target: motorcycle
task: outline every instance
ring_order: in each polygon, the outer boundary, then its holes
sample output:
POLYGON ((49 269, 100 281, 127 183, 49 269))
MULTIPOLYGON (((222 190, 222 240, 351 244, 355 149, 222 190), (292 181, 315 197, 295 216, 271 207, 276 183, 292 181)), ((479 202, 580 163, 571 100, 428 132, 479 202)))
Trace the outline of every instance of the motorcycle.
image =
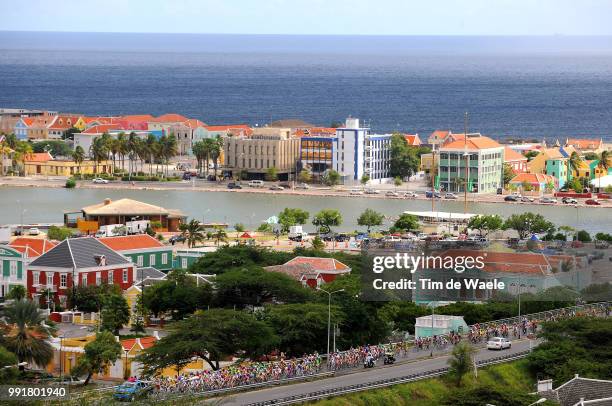
POLYGON ((394 364, 396 360, 393 354, 385 354, 383 361, 383 362, 385 365, 389 365, 394 364))
POLYGON ((375 366, 375 362, 374 359, 364 360, 364 368, 373 368, 375 366))

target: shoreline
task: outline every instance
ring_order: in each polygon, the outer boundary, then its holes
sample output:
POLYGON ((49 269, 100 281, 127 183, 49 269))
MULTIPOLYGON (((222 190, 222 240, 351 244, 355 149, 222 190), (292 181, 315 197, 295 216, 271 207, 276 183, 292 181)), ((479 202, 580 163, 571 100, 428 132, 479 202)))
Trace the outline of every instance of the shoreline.
MULTIPOLYGON (((227 189, 225 184, 214 186, 195 186, 189 182, 160 182, 143 184, 139 185, 137 181, 134 185, 124 182, 118 183, 114 182, 102 185, 93 184, 88 181, 77 181, 77 186, 73 189, 122 190, 161 191, 176 191, 237 193, 271 195, 327 197, 362 198, 408 201, 415 200, 432 201, 423 195, 413 198, 385 196, 386 189, 377 194, 369 194, 351 195, 347 192, 358 187, 346 189, 342 188, 334 189, 330 187, 305 189, 287 189, 280 191, 274 191, 263 188, 254 188, 246 187, 242 189, 227 189)), ((468 203, 492 203, 514 205, 526 205, 559 207, 612 208, 612 204, 604 201, 602 205, 598 206, 585 205, 582 201, 577 204, 567 204, 559 203, 553 204, 541 203, 537 201, 531 202, 507 202, 503 200, 503 195, 489 195, 468 196, 468 203)), ((56 189, 65 188, 65 179, 41 179, 5 177, 0 179, 0 188, 52 188, 56 189), (6 179, 16 179, 15 183, 6 179)), ((458 199, 436 199, 436 202, 464 202, 460 195, 458 199)), ((409 190, 399 190, 401 194, 409 190)))

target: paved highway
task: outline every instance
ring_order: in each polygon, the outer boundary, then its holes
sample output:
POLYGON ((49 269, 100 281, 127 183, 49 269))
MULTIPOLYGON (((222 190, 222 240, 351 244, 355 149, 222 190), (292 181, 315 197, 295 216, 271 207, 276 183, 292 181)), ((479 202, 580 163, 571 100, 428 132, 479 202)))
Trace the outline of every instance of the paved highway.
MULTIPOLYGON (((228 396, 224 405, 243 405, 271 400, 323 390, 345 387, 350 385, 363 384, 383 379, 396 378, 412 374, 430 371, 448 366, 447 361, 450 355, 441 355, 434 358, 396 364, 392 366, 382 366, 382 359, 374 369, 356 369, 357 372, 340 375, 315 381, 269 388, 251 392, 240 393, 228 396)), ((529 340, 524 339, 513 341, 511 350, 493 351, 483 349, 477 350, 476 361, 484 361, 501 356, 508 356, 530 349, 529 340)))

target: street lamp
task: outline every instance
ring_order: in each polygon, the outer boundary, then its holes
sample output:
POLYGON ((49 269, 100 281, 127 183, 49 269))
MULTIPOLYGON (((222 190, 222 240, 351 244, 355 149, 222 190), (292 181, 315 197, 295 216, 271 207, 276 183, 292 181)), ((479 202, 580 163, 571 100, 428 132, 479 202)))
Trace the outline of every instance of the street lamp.
POLYGON ((59 358, 60 374, 60 383, 62 382, 63 372, 63 360, 62 351, 63 341, 64 335, 59 335, 60 343, 59 354, 60 360, 59 358))
POLYGON ((433 340, 434 334, 433 335, 434 329, 434 318, 435 306, 435 302, 433 301, 428 305, 430 305, 432 310, 431 317, 431 334, 430 353, 430 357, 433 357, 433 350, 434 344, 433 340))
POLYGON ((327 336, 327 358, 329 362, 330 346, 330 338, 331 318, 331 298, 332 294, 342 292, 344 291, 344 289, 340 289, 335 291, 330 292, 323 289, 317 286, 317 290, 320 291, 324 292, 328 294, 328 315, 327 336))

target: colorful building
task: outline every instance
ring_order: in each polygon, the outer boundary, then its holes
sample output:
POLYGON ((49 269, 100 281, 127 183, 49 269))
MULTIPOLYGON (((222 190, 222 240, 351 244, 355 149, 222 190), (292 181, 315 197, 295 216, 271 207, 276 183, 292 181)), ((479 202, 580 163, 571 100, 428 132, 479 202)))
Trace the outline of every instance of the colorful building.
POLYGON ((270 266, 264 268, 266 271, 282 273, 289 276, 306 286, 314 289, 326 283, 332 282, 339 276, 350 274, 351 270, 347 265, 333 258, 309 257, 298 256, 294 258, 282 265, 270 266))
POLYGON ((53 159, 49 160, 26 160, 24 163, 25 176, 33 176, 37 175, 44 176, 64 176, 69 177, 78 174, 96 174, 109 173, 112 168, 112 162, 106 161, 96 162, 92 160, 85 160, 78 164, 70 160, 58 160, 53 159))
POLYGON ((524 173, 528 172, 527 163, 528 159, 526 157, 510 148, 506 145, 504 148, 504 163, 510 166, 515 174, 524 173))
POLYGON ((530 191, 542 194, 549 189, 549 185, 552 185, 551 192, 559 188, 559 184, 558 179, 553 176, 545 174, 519 173, 509 183, 510 186, 524 193, 530 191), (525 185, 529 185, 530 190, 525 190, 525 185))
POLYGON ((140 268, 145 267, 149 267, 166 271, 172 269, 173 265, 173 251, 171 246, 166 246, 156 239, 147 234, 140 234, 138 235, 120 236, 99 238, 99 241, 115 251, 126 257, 140 268))
POLYGON ((4 297, 14 286, 20 285, 26 288, 27 284, 26 272, 27 266, 30 262, 55 246, 56 244, 46 239, 26 237, 20 237, 13 240, 9 245, 0 245, 0 297, 4 297))
POLYGON ((68 291, 77 285, 81 286, 98 285, 106 283, 119 285, 123 291, 133 284, 136 277, 135 266, 125 257, 119 254, 94 238, 88 237, 66 239, 30 263, 27 268, 27 284, 28 294, 35 302, 43 299, 50 293, 53 302, 58 303, 65 307, 68 291))

